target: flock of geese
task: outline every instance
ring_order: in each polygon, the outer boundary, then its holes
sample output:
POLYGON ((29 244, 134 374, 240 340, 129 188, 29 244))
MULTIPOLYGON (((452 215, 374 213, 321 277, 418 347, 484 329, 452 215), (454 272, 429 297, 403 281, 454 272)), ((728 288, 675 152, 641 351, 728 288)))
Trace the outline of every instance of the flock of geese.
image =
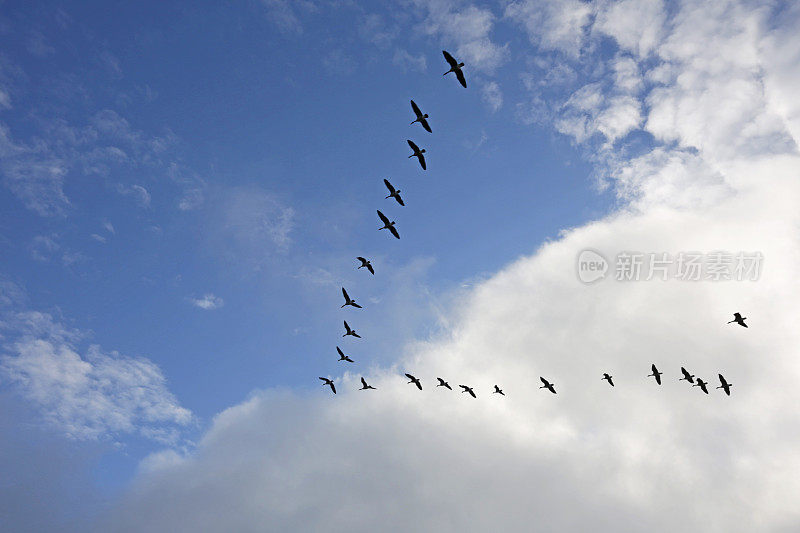
MULTIPOLYGON (((451 54, 443 50, 443 55, 450 68, 444 75, 453 72, 463 88, 468 87, 462 68, 466 65, 456 60, 451 54)), ((685 368, 681 367, 682 377, 678 381, 686 381, 701 389, 705 394, 709 394, 707 381, 688 372, 685 368)), ((423 114, 418 105, 411 99, 411 106, 416 118, 410 124, 419 123, 425 131, 432 133, 427 113, 423 114)), ((387 229, 397 240, 401 238, 394 222, 378 209, 377 214, 382 224, 379 230, 387 229)), ((406 140, 413 153, 408 158, 416 157, 422 169, 426 171, 425 149, 421 149, 411 140, 406 140)), ((384 183, 389 193, 384 199, 394 198, 400 206, 405 206, 399 191, 387 179, 383 179, 384 183)), ((362 308, 342 286, 342 293, 345 301, 341 308, 349 307, 362 308)), ((729 397, 732 384, 728 382, 722 374, 718 374, 720 385, 715 389, 722 389, 729 397)), ((360 256, 356 258, 361 264, 356 269, 365 268, 374 276, 374 267, 368 259, 360 256)), ((646 376, 654 378, 657 384, 661 385, 663 372, 659 371, 655 364, 651 364, 651 373, 646 376)), ((545 378, 540 376, 542 384, 538 389, 546 389, 556 395, 555 385, 545 378)), ((345 332, 342 337, 362 338, 349 325, 345 319, 344 324, 345 332)), ((420 379, 409 373, 404 374, 409 379, 408 384, 412 384, 421 391, 423 387, 420 379)), ((736 311, 733 319, 727 323, 735 323, 746 328, 745 317, 736 311)), ((324 386, 330 387, 331 391, 336 395, 336 388, 333 380, 325 377, 319 377, 324 386)), ((336 346, 339 357, 338 361, 354 363, 354 360, 344 353, 340 347, 336 346)), ((467 393, 473 398, 477 398, 474 388, 466 385, 459 385, 462 393, 467 393)), ((435 388, 442 387, 452 391, 450 384, 441 377, 437 377, 438 382, 435 388)), ((376 390, 376 387, 369 385, 363 376, 360 379, 362 385, 359 390, 376 390)), ((614 388, 613 376, 604 372, 601 380, 607 381, 610 386, 614 388)), ((492 393, 505 396, 504 391, 495 383, 492 393)))

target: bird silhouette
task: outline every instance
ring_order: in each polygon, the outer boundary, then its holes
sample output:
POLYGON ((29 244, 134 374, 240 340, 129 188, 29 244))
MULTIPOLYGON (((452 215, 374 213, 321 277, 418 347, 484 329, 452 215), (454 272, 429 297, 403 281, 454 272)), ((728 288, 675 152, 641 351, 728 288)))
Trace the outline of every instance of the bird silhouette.
POLYGON ((363 376, 361 379, 362 387, 358 390, 366 390, 371 389, 376 390, 376 388, 372 386, 368 385, 363 376))
POLYGON ((554 388, 554 384, 551 384, 549 381, 542 377, 540 377, 541 382, 542 380, 543 386, 542 386, 538 388, 542 389, 546 388, 547 389, 554 394, 556 394, 556 392, 554 388))
POLYGON ((416 385, 419 390, 422 390, 422 386, 419 379, 408 373, 404 375, 410 379, 408 383, 408 385, 412 383, 416 385))
POLYGON ((449 70, 442 75, 445 75, 451 72, 454 72, 458 80, 465 89, 467 85, 462 69, 465 64, 462 62, 460 63, 455 60, 448 52, 443 50, 443 54, 447 62, 450 66, 450 70, 449 70))
POLYGON ((427 151, 424 149, 420 149, 412 140, 407 140, 408 144, 414 153, 407 157, 411 158, 417 156, 419 163, 423 170, 426 170, 426 164, 424 155, 423 154, 427 151))
POLYGON ((376 211, 381 221, 385 225, 378 230, 387 229, 398 239, 400 239, 399 233, 395 227, 395 221, 391 221, 379 210, 376 211))
POLYGON ((494 385, 494 389, 493 394, 496 393, 505 396, 504 392, 500 389, 498 385, 494 385))
POLYGON ((465 385, 459 385, 463 390, 460 392, 467 392, 474 398, 476 398, 473 388, 469 387, 465 385))
POLYGON ((613 388, 614 385, 612 378, 614 376, 609 375, 608 373, 604 373, 603 376, 602 380, 606 380, 613 388))
POLYGON ((696 382, 693 386, 699 386, 701 389, 705 394, 709 394, 707 387, 708 383, 702 380, 701 378, 697 377, 696 382))
POLYGON ((424 129, 430 133, 433 133, 426 119, 430 116, 427 114, 423 114, 415 102, 412 99, 410 102, 413 110, 417 118, 411 123, 412 125, 417 122, 421 124, 424 129))
POLYGON ((718 374, 718 378, 719 378, 721 385, 716 389, 723 389, 726 394, 726 395, 730 396, 730 387, 732 387, 732 384, 728 383, 724 377, 720 374, 718 374))
POLYGON ((362 308, 362 306, 361 306, 354 301, 356 300, 351 299, 348 294, 346 290, 342 287, 342 293, 345 299, 345 303, 340 307, 343 308, 349 305, 358 308, 362 308))
POLYGON ((440 382, 435 386, 438 387, 442 386, 450 390, 452 390, 451 386, 444 380, 442 378, 438 377, 437 376, 437 380, 440 382))
POLYGON ((405 205, 399 193, 402 191, 396 190, 390 182, 386 179, 383 179, 384 182, 390 194, 384 198, 394 198, 401 206, 405 205))
POLYGON ((728 322, 728 324, 735 322, 736 323, 743 327, 747 328, 748 327, 745 323, 746 317, 742 317, 740 313, 736 312, 735 314, 734 312, 734 320, 728 322))
POLYGON ((361 265, 357 268, 359 269, 364 268, 366 267, 369 272, 373 275, 375 274, 374 269, 370 261, 363 257, 358 256, 357 258, 360 262, 361 260, 361 265))
POLYGON ((654 363, 653 365, 652 363, 651 368, 653 373, 648 375, 647 377, 654 377, 656 381, 660 386, 661 384, 661 375, 664 373, 659 372, 654 363))
POLYGON ((346 330, 346 332, 343 336, 343 337, 348 336, 353 336, 357 338, 362 338, 357 334, 355 330, 351 329, 346 321, 344 321, 344 326, 346 330))
POLYGON ((345 355, 341 349, 337 346, 336 345, 336 349, 340 357, 337 361, 345 361, 353 363, 354 362, 349 356, 345 355))
POLYGON ((323 381, 324 381, 323 386, 330 386, 331 389, 334 394, 336 394, 336 390, 333 381, 327 378, 321 377, 318 378, 323 381))
POLYGON ((678 380, 685 380, 689 382, 690 383, 694 383, 694 375, 690 374, 684 367, 681 367, 681 370, 683 377, 678 380))

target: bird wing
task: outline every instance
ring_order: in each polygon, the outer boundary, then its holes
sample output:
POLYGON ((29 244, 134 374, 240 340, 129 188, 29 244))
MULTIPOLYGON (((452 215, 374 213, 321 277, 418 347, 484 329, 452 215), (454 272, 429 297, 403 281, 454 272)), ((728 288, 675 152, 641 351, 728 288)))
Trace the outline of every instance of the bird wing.
POLYGON ((613 381, 611 377, 609 377, 608 381, 611 386, 615 386, 614 385, 613 381))
POLYGON ((688 379, 690 376, 689 372, 683 367, 681 367, 681 371, 684 377, 688 379))
POLYGON ((361 336, 354 332, 353 331, 353 336, 355 336, 357 338, 361 338, 361 336))
POLYGON ((653 374, 658 374, 658 371, 656 366, 654 365, 656 364, 652 364, 651 367, 651 371, 652 369, 653 374))
POLYGON ((721 383, 721 385, 726 386, 728 385, 726 379, 720 374, 718 374, 719 379, 721 383))
POLYGON ((419 151, 419 147, 412 141, 411 140, 407 140, 407 142, 408 144, 415 153, 419 151))
POLYGON ((382 222, 387 226, 390 226, 388 218, 379 210, 377 210, 377 213, 382 222))
POLYGON ((356 258, 362 262, 362 266, 367 264, 367 260, 363 257, 360 256, 356 258))
POLYGON ((426 170, 426 163, 424 155, 420 153, 418 156, 419 162, 423 170, 426 170))
POLYGON ((331 381, 329 384, 331 388, 333 393, 336 394, 336 390, 333 382, 331 381))
POLYGON ((455 70, 455 72, 456 76, 461 85, 465 88, 467 88, 467 84, 462 70, 459 68, 455 70))
POLYGON ((398 239, 400 239, 399 233, 398 232, 394 226, 390 225, 388 228, 391 233, 398 239))
POLYGON ((345 320, 344 322, 344 326, 349 333, 351 330, 349 326, 345 320))
POLYGON ((419 108, 416 103, 412 100, 410 102, 413 110, 417 118, 422 118, 422 114, 419 108))
POLYGON ((395 193, 395 189, 390 182, 386 179, 383 180, 387 188, 391 194, 394 194, 395 193))
POLYGON ((735 312, 734 315, 735 319, 740 320, 742 318, 740 313, 739 312, 735 312))
POLYGON ((432 133, 432 131, 429 125, 429 124, 425 118, 420 118, 420 122, 422 125, 424 129, 430 133, 432 133))
POLYGON ((661 385, 661 378, 660 374, 655 374, 655 378, 658 384, 661 385))
POLYGON ((416 378, 412 375, 408 373, 407 373, 404 375, 410 379, 410 380, 415 381, 416 381, 416 378))
POLYGON ((368 264, 367 267, 370 273, 374 275, 374 269, 371 264, 368 264))
POLYGON ((353 302, 350 304, 354 307, 361 309, 362 307, 362 306, 354 302, 353 302))
POLYGON ((540 377, 540 379, 545 386, 549 386, 549 382, 545 379, 546 378, 540 377))
POLYGON ((328 379, 323 377, 319 377, 319 379, 326 382, 329 381, 328 379))
POLYGON ((339 355, 343 357, 344 357, 344 355, 341 349, 337 346, 336 349, 339 355))
POLYGON ((398 194, 395 198, 400 205, 403 206, 405 205, 402 199, 398 194))
POLYGON ((445 59, 450 66, 454 68, 457 68, 458 63, 457 62, 447 51, 443 50, 442 52, 445 59))
POLYGON ((348 295, 348 294, 344 288, 342 288, 342 292, 345 299, 346 299, 349 303, 350 299, 348 295))

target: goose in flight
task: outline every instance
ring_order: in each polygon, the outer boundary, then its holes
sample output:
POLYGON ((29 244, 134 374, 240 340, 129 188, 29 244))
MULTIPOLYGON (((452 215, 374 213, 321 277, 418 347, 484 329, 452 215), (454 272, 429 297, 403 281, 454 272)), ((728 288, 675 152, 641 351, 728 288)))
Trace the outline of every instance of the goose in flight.
POLYGON ((345 361, 353 363, 354 362, 349 356, 345 355, 341 349, 337 346, 336 349, 340 357, 337 361, 345 361))
POLYGON ((705 394, 709 394, 707 387, 707 382, 698 377, 697 379, 696 377, 696 383, 692 386, 699 386, 701 389, 705 394))
POLYGON ((363 257, 360 257, 360 256, 356 258, 361 262, 361 264, 358 268, 358 269, 363 268, 367 268, 368 271, 373 275, 375 274, 374 269, 370 261, 363 257))
POLYGON ((694 375, 690 374, 684 367, 681 367, 681 372, 683 376, 683 377, 678 380, 685 380, 689 382, 690 383, 694 383, 694 375))
POLYGON ((451 386, 446 381, 439 377, 437 377, 437 380, 440 382, 435 386, 438 387, 442 386, 450 390, 452 390, 451 386))
POLYGON ((426 170, 426 164, 424 155, 423 154, 427 151, 424 149, 420 149, 412 140, 407 140, 408 144, 414 153, 407 158, 416 157, 418 158, 419 163, 423 170, 426 170))
POLYGON ((612 380, 612 376, 607 373, 604 373, 603 376, 602 380, 604 380, 608 381, 609 385, 613 387, 614 385, 613 381, 612 380))
POLYGON ((500 389, 498 385, 494 385, 494 389, 493 394, 496 393, 505 396, 504 392, 500 389))
POLYGON ((386 179, 383 179, 384 182, 390 194, 384 198, 394 198, 401 206, 405 205, 399 193, 402 191, 395 189, 393 185, 386 179))
POLYGON ((351 329, 346 321, 344 321, 344 326, 346 330, 346 332, 343 336, 343 337, 348 336, 353 336, 357 338, 362 338, 357 334, 355 330, 351 329))
POLYGON ((747 328, 748 327, 745 323, 746 317, 742 317, 740 313, 736 312, 735 314, 734 312, 734 320, 728 322, 728 324, 735 322, 736 323, 743 327, 747 328))
POLYGON ((726 395, 730 396, 730 387, 732 387, 732 384, 729 384, 724 377, 720 374, 718 374, 718 378, 719 378, 721 385, 716 389, 723 389, 726 394, 726 395))
POLYGON ((549 381, 542 377, 540 377, 541 382, 542 380, 543 386, 542 386, 538 388, 542 389, 546 388, 547 389, 554 394, 556 394, 556 392, 554 388, 554 385, 549 382, 549 381))
POLYGON ((342 293, 345 299, 345 303, 340 307, 343 308, 349 305, 358 308, 362 308, 362 306, 361 306, 354 301, 356 300, 351 299, 348 294, 346 290, 342 287, 342 293))
POLYGON ((362 387, 358 390, 366 390, 371 389, 375 390, 377 389, 373 386, 368 385, 363 376, 361 379, 362 387))
POLYGON ((330 386, 331 389, 334 394, 336 394, 336 390, 333 381, 327 378, 321 377, 318 378, 323 381, 324 381, 323 386, 330 386))
POLYGON ((469 387, 465 385, 459 385, 463 390, 460 392, 467 392, 474 398, 476 398, 473 388, 469 387))
POLYGON ((412 383, 416 385, 419 390, 422 390, 422 386, 419 379, 408 373, 404 375, 410 379, 408 383, 408 385, 412 383))
POLYGON ((394 238, 400 239, 399 233, 395 227, 395 221, 391 221, 379 210, 376 211, 381 221, 385 225, 378 230, 387 229, 396 237, 394 238))
POLYGON ((445 59, 450 66, 450 70, 449 70, 443 74, 445 75, 453 71, 461 85, 466 89, 467 85, 462 69, 466 65, 462 62, 460 63, 455 60, 447 51, 443 50, 443 54, 445 59))
POLYGON ((410 102, 413 110, 417 118, 411 123, 412 125, 417 122, 421 124, 424 129, 430 133, 433 133, 426 119, 430 116, 427 114, 423 114, 415 102, 412 99, 410 102))
POLYGON ((659 372, 655 364, 651 364, 652 374, 650 374, 646 377, 654 377, 656 381, 660 386, 661 384, 661 375, 664 373, 659 372))

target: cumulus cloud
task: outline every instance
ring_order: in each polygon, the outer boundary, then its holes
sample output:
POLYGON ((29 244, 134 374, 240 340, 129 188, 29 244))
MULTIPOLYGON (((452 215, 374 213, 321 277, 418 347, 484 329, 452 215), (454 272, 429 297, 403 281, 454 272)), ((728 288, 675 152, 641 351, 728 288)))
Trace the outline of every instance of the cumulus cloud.
POLYGON ((482 89, 482 99, 494 113, 501 108, 503 104, 503 95, 498 83, 493 81, 485 85, 482 89))
POLYGON ((213 310, 218 308, 225 304, 224 303, 223 299, 214 295, 210 293, 206 293, 203 297, 199 298, 191 298, 189 299, 192 304, 197 307, 204 310, 213 310))
MULTIPOLYGON (((796 82, 797 64, 764 57, 791 33, 766 24, 769 13, 744 3, 687 2, 680 5, 665 26, 666 13, 636 16, 639 27, 618 21, 619 47, 635 53, 606 60, 603 79, 586 80, 554 120, 569 114, 583 119, 569 135, 589 147, 595 133, 614 140, 595 161, 621 199, 621 207, 603 219, 569 231, 467 291, 448 313, 448 329, 434 338, 407 345, 390 366, 362 369, 378 391, 357 391, 359 373, 335 376, 340 394, 264 391, 218 415, 193 454, 159 453, 146 460, 133 490, 109 518, 117 531, 203 529, 208 531, 313 530, 529 530, 531 525, 552 531, 791 531, 800 527, 798 467, 795 436, 800 420, 790 407, 800 402, 796 328, 799 246, 797 123, 799 104, 787 97, 796 82), (620 252, 759 251, 765 259, 759 281, 615 281, 614 276, 586 286, 576 278, 576 255, 590 247, 612 261, 620 252), (677 381, 680 365, 714 383, 719 372, 734 382, 733 395, 706 394, 677 381), (631 57, 656 54, 675 74, 659 75, 659 85, 645 94, 639 78, 653 63, 631 57), (651 145, 630 156, 623 134, 642 127, 654 137, 651 145), (436 376, 475 386, 478 399, 432 387, 436 376), (751 318, 749 330, 724 324, 735 310, 751 318), (644 377, 654 362, 666 373, 661 388, 644 377), (424 391, 416 391, 400 377, 405 370, 422 377, 424 391), (554 381, 558 396, 537 390, 539 375, 554 381), (600 380, 603 371, 615 375, 614 390, 600 380), (496 382, 507 392, 504 398, 488 393, 496 382), (631 101, 636 113, 623 113, 631 101)), ((545 30, 544 43, 574 54, 586 49, 574 32, 588 24, 583 5, 570 2, 515 2, 511 15, 532 17, 534 6, 547 6, 537 24, 545 30)), ((600 39, 591 29, 585 38, 600 39)))

